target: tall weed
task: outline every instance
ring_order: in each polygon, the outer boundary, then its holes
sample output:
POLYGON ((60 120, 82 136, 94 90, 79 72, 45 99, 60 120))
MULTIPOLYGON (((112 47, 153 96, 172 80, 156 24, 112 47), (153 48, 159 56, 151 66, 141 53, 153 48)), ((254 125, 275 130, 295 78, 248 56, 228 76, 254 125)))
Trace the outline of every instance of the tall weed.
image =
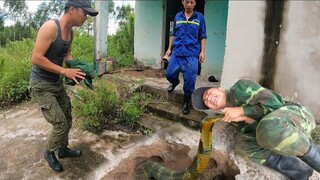
POLYGON ((145 105, 152 99, 150 95, 143 93, 135 93, 131 90, 129 85, 124 83, 110 80, 109 81, 101 80, 96 81, 94 92, 89 89, 85 89, 79 90, 76 94, 72 99, 74 116, 76 117, 80 125, 86 128, 92 127, 100 131, 105 126, 117 123, 122 123, 126 125, 133 125, 137 120, 143 113, 145 109, 145 105))
POLYGON ((74 31, 74 36, 72 48, 72 54, 74 59, 79 59, 89 63, 93 63, 95 59, 94 58, 94 53, 95 55, 94 48, 94 36, 85 34, 81 35, 80 34, 78 30, 74 31))
MULTIPOLYGON (((9 41, 4 47, 0 47, 0 106, 2 106, 21 101, 29 98, 28 90, 28 86, 30 77, 31 65, 31 57, 34 44, 34 39, 25 39, 21 41, 9 41)), ((94 58, 94 50, 93 37, 86 35, 80 35, 76 31, 73 43, 73 51, 72 49, 73 57, 75 58, 83 60, 87 62, 93 62, 94 58)))
POLYGON ((28 93, 27 89, 29 81, 31 64, 30 60, 33 43, 32 39, 26 39, 22 41, 10 42, 4 48, 0 48, 0 52, 2 56, 0 58, 0 106, 8 103, 18 102, 27 98, 28 97, 28 93))

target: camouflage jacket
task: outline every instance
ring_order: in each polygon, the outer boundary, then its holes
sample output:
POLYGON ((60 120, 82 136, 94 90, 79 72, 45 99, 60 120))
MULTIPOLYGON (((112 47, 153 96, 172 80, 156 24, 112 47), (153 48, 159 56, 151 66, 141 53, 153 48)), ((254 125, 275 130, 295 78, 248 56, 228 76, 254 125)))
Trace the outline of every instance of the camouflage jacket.
POLYGON ((227 93, 227 100, 228 106, 242 106, 244 110, 245 115, 258 121, 266 115, 279 108, 284 106, 287 102, 278 94, 271 90, 265 88, 253 81, 245 79, 240 79, 233 85, 227 93))

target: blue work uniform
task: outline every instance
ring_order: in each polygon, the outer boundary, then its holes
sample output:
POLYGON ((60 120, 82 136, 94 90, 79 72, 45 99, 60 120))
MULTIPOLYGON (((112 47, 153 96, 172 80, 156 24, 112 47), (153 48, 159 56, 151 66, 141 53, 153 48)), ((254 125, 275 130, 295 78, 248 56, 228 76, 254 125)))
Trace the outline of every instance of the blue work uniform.
POLYGON ((191 17, 187 20, 185 16, 185 11, 180 11, 182 12, 177 13, 175 17, 173 30, 170 35, 174 37, 173 47, 171 56, 166 72, 166 77, 169 82, 173 84, 179 84, 179 72, 181 71, 183 75, 184 83, 183 89, 185 95, 191 95, 195 89, 195 85, 198 68, 198 63, 199 55, 201 50, 201 46, 200 42, 202 38, 207 38, 206 31, 206 26, 204 16, 200 12, 194 11, 191 17))

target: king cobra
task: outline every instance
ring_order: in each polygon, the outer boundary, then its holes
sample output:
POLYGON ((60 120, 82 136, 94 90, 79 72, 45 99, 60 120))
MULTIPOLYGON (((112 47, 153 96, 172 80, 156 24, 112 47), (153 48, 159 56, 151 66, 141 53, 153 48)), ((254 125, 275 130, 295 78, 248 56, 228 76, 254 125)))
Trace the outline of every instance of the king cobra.
POLYGON ((212 150, 212 128, 215 122, 220 121, 224 116, 219 114, 212 117, 207 117, 203 119, 201 130, 201 134, 199 142, 198 151, 196 156, 190 166, 183 171, 177 171, 171 170, 167 168, 158 162, 150 160, 143 161, 136 166, 135 171, 135 180, 147 180, 151 179, 162 180, 193 180, 198 178, 203 172, 206 168, 210 159, 211 154, 212 150))

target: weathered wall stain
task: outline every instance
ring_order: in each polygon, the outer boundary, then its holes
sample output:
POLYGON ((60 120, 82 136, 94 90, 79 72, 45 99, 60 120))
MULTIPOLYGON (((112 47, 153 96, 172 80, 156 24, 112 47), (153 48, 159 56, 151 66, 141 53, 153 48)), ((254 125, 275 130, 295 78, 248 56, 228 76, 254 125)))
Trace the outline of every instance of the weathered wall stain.
POLYGON ((281 33, 281 29, 283 18, 284 7, 287 0, 279 1, 272 1, 266 0, 266 14, 264 24, 264 31, 265 35, 264 42, 263 56, 261 69, 261 73, 260 84, 267 88, 274 89, 274 82, 276 73, 277 63, 277 59, 278 47, 281 33))

